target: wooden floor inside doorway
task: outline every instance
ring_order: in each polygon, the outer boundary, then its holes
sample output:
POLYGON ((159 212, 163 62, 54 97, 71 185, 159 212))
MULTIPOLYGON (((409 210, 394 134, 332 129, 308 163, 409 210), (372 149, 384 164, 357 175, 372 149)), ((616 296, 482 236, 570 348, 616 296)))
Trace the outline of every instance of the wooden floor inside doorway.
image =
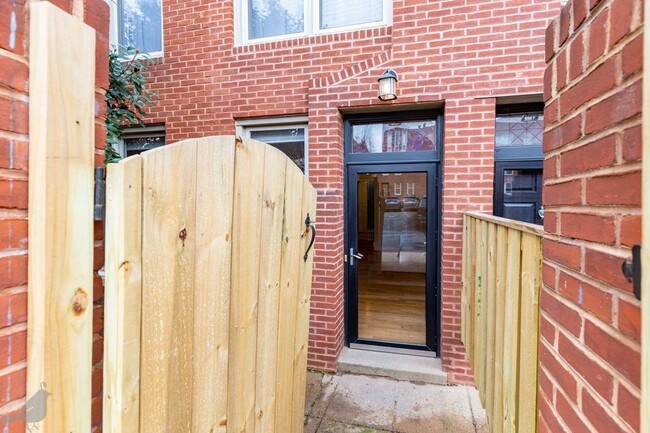
POLYGON ((382 271, 376 266, 377 262, 372 254, 368 254, 360 266, 359 271, 358 334, 360 338, 396 342, 419 344, 426 345, 425 280, 424 273, 414 272, 404 272, 382 271))

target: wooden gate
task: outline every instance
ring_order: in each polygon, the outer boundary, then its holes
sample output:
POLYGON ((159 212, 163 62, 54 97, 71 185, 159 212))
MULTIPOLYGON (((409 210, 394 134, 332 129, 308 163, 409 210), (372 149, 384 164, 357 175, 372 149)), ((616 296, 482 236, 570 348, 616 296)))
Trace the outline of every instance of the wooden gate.
POLYGON ((260 142, 225 136, 185 141, 143 153, 109 166, 107 186, 104 388, 104 432, 218 432, 301 433, 303 429, 312 251, 307 254, 314 231, 305 225, 306 216, 315 217, 316 193, 297 166, 280 151, 260 142))

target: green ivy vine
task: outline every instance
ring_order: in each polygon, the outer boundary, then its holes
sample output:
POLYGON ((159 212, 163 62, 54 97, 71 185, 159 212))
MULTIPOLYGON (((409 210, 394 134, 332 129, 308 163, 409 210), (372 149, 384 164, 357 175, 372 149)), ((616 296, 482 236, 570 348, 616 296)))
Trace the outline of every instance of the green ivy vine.
POLYGON ((122 158, 116 149, 122 134, 122 127, 138 125, 144 127, 146 114, 145 108, 159 97, 156 93, 147 88, 147 80, 145 73, 152 62, 151 58, 146 54, 133 47, 113 47, 109 54, 109 87, 105 96, 107 107, 106 123, 107 133, 107 141, 105 153, 105 163, 116 162, 122 158))

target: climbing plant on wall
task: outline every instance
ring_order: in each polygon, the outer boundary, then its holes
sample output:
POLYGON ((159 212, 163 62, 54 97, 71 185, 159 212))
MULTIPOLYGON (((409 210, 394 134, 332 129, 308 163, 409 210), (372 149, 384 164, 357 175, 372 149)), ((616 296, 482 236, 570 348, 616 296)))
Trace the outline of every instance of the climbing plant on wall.
POLYGON ((132 47, 113 47, 109 54, 109 86, 105 98, 107 105, 106 125, 107 131, 107 141, 105 155, 106 163, 115 162, 122 158, 116 149, 122 134, 122 127, 136 125, 145 126, 144 121, 147 106, 153 104, 154 99, 159 98, 156 93, 147 88, 147 79, 145 73, 152 61, 149 56, 132 47))

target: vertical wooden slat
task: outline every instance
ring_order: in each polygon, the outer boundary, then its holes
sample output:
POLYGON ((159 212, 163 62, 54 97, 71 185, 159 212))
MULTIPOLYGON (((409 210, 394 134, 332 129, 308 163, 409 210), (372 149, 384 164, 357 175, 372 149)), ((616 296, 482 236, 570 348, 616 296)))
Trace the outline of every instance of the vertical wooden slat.
POLYGON ((288 164, 287 169, 284 211, 285 217, 283 235, 280 294, 279 303, 279 324, 277 348, 278 352, 277 358, 276 407, 276 415, 275 432, 287 432, 291 431, 293 419, 292 413, 293 401, 292 395, 294 371, 294 355, 297 309, 300 280, 301 240, 304 225, 302 211, 303 173, 293 164, 288 164))
POLYGON ((193 321, 194 276, 196 232, 195 228, 196 190, 196 141, 188 141, 143 153, 143 296, 141 376, 142 380, 141 407, 141 431, 147 432, 174 431, 186 431, 192 423, 193 321))
POLYGON ((279 304, 281 261, 282 235, 284 212, 286 167, 288 162, 284 154, 274 148, 267 148, 267 152, 263 177, 263 201, 261 219, 261 235, 262 239, 259 276, 257 348, 256 392, 255 409, 256 418, 255 431, 261 433, 274 432, 276 395, 277 353, 278 330, 279 304))
POLYGON ((47 403, 47 416, 39 428, 39 432, 51 433, 88 431, 91 423, 92 318, 93 312, 93 203, 95 60, 95 33, 90 27, 47 2, 31 2, 30 16, 29 193, 29 214, 27 386, 27 398, 43 388, 52 394, 47 403))
POLYGON ((142 243, 142 162, 140 156, 136 155, 117 164, 108 164, 107 171, 105 264, 106 276, 104 303, 104 371, 103 430, 107 432, 139 432, 141 302, 142 290, 142 243))
MULTIPOLYGON (((642 297, 641 302, 642 338, 643 343, 641 347, 642 364, 641 393, 641 407, 646 409, 641 410, 641 433, 650 433, 650 410, 646 410, 650 407, 650 279, 650 241, 650 188, 650 32, 645 24, 643 40, 643 95, 642 118, 642 146, 643 150, 642 161, 642 220, 646 223, 642 223, 642 234, 641 265, 642 269, 641 288, 642 297)), ((650 20, 650 1, 644 1, 644 17, 646 23, 650 20)))
POLYGON ((489 421, 494 421, 494 415, 493 410, 495 402, 492 397, 494 393, 495 382, 494 384, 495 346, 496 318, 495 314, 496 292, 496 225, 490 223, 487 226, 487 263, 485 288, 486 286, 485 296, 487 313, 486 318, 487 337, 486 344, 486 373, 486 383, 485 387, 486 401, 485 406, 489 421))
POLYGON ((520 294, 520 280, 521 232, 515 229, 508 228, 508 244, 507 253, 509 258, 506 273, 506 301, 505 320, 506 326, 504 334, 504 363, 503 368, 504 380, 503 384, 504 402, 504 432, 513 433, 517 431, 518 377, 519 354, 520 294))
POLYGON ((495 335, 494 380, 495 384, 493 394, 494 405, 493 408, 493 421, 491 425, 492 433, 499 433, 503 432, 503 414, 504 400, 503 386, 504 338, 505 328, 510 325, 505 323, 506 281, 508 257, 507 253, 508 243, 507 228, 503 226, 497 227, 496 242, 496 264, 495 287, 497 292, 495 314, 495 324, 496 330, 495 335))
POLYGON ((539 300, 541 284, 541 238, 525 232, 522 236, 521 247, 522 252, 521 267, 520 317, 519 374, 518 432, 534 432, 536 428, 538 361, 538 349, 539 319, 539 300))
POLYGON ((469 255, 470 251, 469 244, 469 216, 463 214, 463 228, 461 266, 461 340, 465 347, 469 356, 469 350, 467 350, 468 342, 468 324, 469 308, 468 304, 469 294, 469 255))
POLYGON ((477 313, 479 318, 478 323, 477 335, 478 339, 477 362, 475 373, 478 378, 479 390, 480 399, 484 408, 486 405, 486 366, 487 360, 486 358, 487 346, 487 249, 488 223, 484 221, 480 221, 478 234, 479 242, 477 272, 477 282, 478 286, 477 305, 478 309, 477 313))
POLYGON ((194 312, 194 357, 192 431, 222 433, 226 432, 228 363, 231 268, 231 250, 235 145, 233 136, 197 139, 196 200, 196 234, 194 312))
POLYGON ((258 179, 252 179, 252 174, 257 173, 263 176, 266 150, 261 143, 249 139, 236 142, 233 226, 231 307, 228 388, 228 403, 227 432, 253 432, 255 428, 255 387, 257 331, 257 305, 258 301, 259 267, 263 183, 258 179))
MULTIPOLYGON (((476 258, 478 253, 476 231, 476 220, 473 218, 469 218, 469 247, 471 250, 469 253, 469 270, 468 274, 469 292, 469 298, 468 302, 469 312, 469 327, 468 346, 469 350, 468 357, 472 363, 475 358, 475 352, 476 318, 476 292, 477 288, 476 281, 476 258)), ((471 368, 474 368, 473 363, 471 368)))
MULTIPOLYGON (((307 356, 309 333, 309 324, 311 289, 314 251, 313 247, 304 261, 304 253, 310 245, 312 231, 303 226, 303 235, 301 239, 299 251, 300 255, 300 283, 298 296, 294 358, 294 371, 292 395, 293 395, 292 414, 293 423, 291 433, 301 433, 304 425, 304 416, 307 362, 307 356)), ((301 219, 309 213, 312 223, 316 222, 316 206, 317 196, 316 192, 307 179, 303 177, 303 193, 301 219)))

